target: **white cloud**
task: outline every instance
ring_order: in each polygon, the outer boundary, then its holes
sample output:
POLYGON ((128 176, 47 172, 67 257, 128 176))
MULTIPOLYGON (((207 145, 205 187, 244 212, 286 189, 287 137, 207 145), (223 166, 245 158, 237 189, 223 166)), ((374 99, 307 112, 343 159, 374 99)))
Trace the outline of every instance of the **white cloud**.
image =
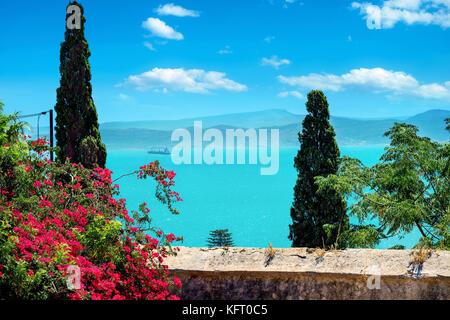
POLYGON ((366 2, 361 3, 357 2, 352 2, 352 8, 359 9, 366 20, 368 29, 380 29, 393 28, 397 22, 403 22, 409 25, 416 24, 421 24, 428 25, 432 24, 441 26, 442 28, 446 28, 450 27, 450 0, 385 0, 379 5, 366 2))
POLYGON ((443 99, 450 98, 450 87, 446 82, 447 86, 443 86, 439 84, 433 83, 431 84, 423 85, 418 88, 417 90, 417 94, 425 98, 430 98, 443 99))
POLYGON ((165 16, 166 15, 171 15, 179 17, 187 17, 185 16, 194 17, 199 17, 199 14, 200 15, 198 11, 190 10, 184 8, 180 6, 175 5, 172 3, 168 3, 170 4, 166 4, 163 6, 160 5, 156 10, 157 14, 165 16))
POLYGON ((122 93, 121 92, 118 96, 119 99, 125 101, 129 101, 131 98, 127 95, 122 93))
POLYGON ((265 40, 268 44, 269 43, 276 38, 274 37, 276 36, 266 36, 268 37, 264 38, 264 42, 265 40))
POLYGON ((149 50, 153 51, 157 51, 153 46, 152 44, 148 42, 144 42, 144 46, 148 48, 149 50))
POLYGON ((173 69, 155 68, 154 69, 139 75, 134 75, 130 76, 126 79, 124 84, 132 87, 138 90, 143 91, 151 90, 167 92, 167 90, 188 92, 195 93, 210 93, 211 90, 221 90, 234 91, 238 92, 247 90, 246 86, 233 81, 225 77, 225 73, 213 71, 206 71, 199 69, 194 69, 186 70, 182 68, 177 68, 173 69))
POLYGON ((341 91, 349 87, 357 87, 368 88, 376 92, 391 92, 395 94, 410 95, 426 98, 443 99, 450 99, 450 81, 446 82, 442 85, 437 83, 425 84, 421 84, 412 76, 403 72, 387 70, 379 68, 368 69, 364 68, 354 69, 347 73, 342 75, 324 74, 311 74, 304 76, 292 77, 278 76, 278 80, 282 83, 304 88, 337 91, 341 91))
POLYGON ((262 58, 261 63, 264 66, 271 66, 277 69, 282 65, 288 65, 292 62, 286 59, 279 59, 278 56, 275 55, 270 58, 262 58))
POLYGON ((278 97, 282 98, 286 98, 287 97, 292 96, 298 99, 303 100, 304 100, 304 97, 300 92, 296 91, 285 91, 278 94, 278 97))
MULTIPOLYGON (((285 0, 284 5, 283 3, 283 8, 288 8, 288 5, 294 4, 294 3, 298 1, 296 0, 285 0)), ((298 5, 303 6, 304 4, 303 2, 299 2, 298 5)))
POLYGON ((163 38, 175 40, 181 40, 184 38, 182 34, 176 31, 171 27, 165 24, 165 22, 157 18, 148 18, 147 20, 143 22, 142 27, 150 31, 152 35, 157 36, 163 38))
POLYGON ((385 6, 390 7, 394 7, 403 9, 414 10, 418 10, 421 4, 422 0, 386 0, 384 3, 385 6))
POLYGON ((224 48, 226 49, 222 49, 217 52, 222 55, 226 54, 230 54, 232 53, 232 49, 231 51, 230 48, 228 45, 224 48))
POLYGON ((308 76, 290 77, 278 76, 278 80, 282 83, 288 84, 292 86, 296 86, 306 88, 314 88, 323 90, 327 90, 338 91, 342 89, 340 84, 340 80, 338 76, 332 75, 309 74, 308 76))

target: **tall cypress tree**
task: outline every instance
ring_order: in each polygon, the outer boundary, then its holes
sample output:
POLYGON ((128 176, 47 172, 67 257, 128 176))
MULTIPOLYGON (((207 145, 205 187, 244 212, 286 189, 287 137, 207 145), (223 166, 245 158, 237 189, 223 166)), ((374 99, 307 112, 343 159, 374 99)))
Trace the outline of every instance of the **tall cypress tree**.
MULTIPOLYGON (((83 7, 76 2, 71 2, 68 7, 72 5, 79 6, 81 13, 80 28, 68 28, 66 23, 65 40, 61 45, 60 56, 60 71, 61 75, 60 86, 57 90, 57 102, 55 108, 57 114, 56 119, 55 135, 59 149, 57 153, 58 161, 65 161, 67 156, 75 163, 81 163, 86 167, 91 168, 95 164, 104 167, 106 162, 106 147, 101 141, 97 112, 92 98, 91 73, 88 59, 91 53, 84 35, 84 24, 86 20, 83 14, 83 7)), ((71 16, 69 12, 66 16, 66 21, 71 16)))
MULTIPOLYGON (((349 229, 349 219, 346 213, 346 201, 330 188, 317 193, 318 187, 314 182, 314 176, 326 176, 337 172, 340 153, 338 146, 335 140, 335 132, 329 121, 330 116, 327 99, 322 91, 310 91, 306 105, 308 113, 302 123, 303 129, 298 135, 301 147, 294 160, 294 166, 298 172, 298 176, 294 191, 294 198, 290 213, 293 222, 289 227, 290 231, 289 238, 292 242, 292 247, 329 247, 336 243, 337 235, 349 229)), ((345 247, 345 241, 341 238, 337 243, 339 247, 345 247)))

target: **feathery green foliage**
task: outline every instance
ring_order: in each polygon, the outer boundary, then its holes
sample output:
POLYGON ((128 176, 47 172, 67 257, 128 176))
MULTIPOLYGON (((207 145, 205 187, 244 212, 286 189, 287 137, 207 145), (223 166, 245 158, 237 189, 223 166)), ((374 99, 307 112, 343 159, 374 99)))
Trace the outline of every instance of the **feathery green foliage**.
POLYGON ((207 243, 208 243, 208 247, 233 247, 234 245, 232 239, 231 233, 228 232, 228 229, 223 229, 219 230, 215 230, 210 232, 210 238, 208 238, 207 243))
POLYGON ((357 159, 346 157, 342 158, 337 174, 316 179, 320 189, 334 188, 341 196, 350 196, 356 198, 356 203, 349 207, 351 214, 359 218, 360 223, 369 219, 378 219, 380 227, 368 226, 362 227, 365 233, 360 230, 353 228, 346 233, 351 247, 361 246, 366 247, 373 247, 381 238, 408 233, 417 228, 422 236, 418 245, 434 248, 450 249, 450 144, 435 142, 426 137, 417 136, 418 128, 410 124, 397 123, 384 134, 391 139, 390 145, 386 147, 380 162, 372 167, 366 167, 357 159))
MULTIPOLYGON (((22 137, 26 124, 18 120, 18 114, 7 115, 3 114, 3 103, 0 102, 0 145, 4 148, 0 148, 0 176, 5 175, 12 174, 12 169, 18 161, 28 154, 29 152, 27 143, 23 141, 22 137)), ((0 179, 0 189, 5 188, 11 188, 18 182, 14 179, 10 179, 6 180, 0 179)))

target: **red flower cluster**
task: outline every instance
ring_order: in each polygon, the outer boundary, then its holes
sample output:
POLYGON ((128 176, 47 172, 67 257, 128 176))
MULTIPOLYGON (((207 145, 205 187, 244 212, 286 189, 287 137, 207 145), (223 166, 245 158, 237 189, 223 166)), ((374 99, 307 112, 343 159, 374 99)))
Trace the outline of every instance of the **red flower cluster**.
MULTIPOLYGON (((18 162, 13 170, 16 180, 21 183, 8 188, 0 180, 0 246, 0 299, 6 287, 9 295, 15 297, 39 297, 69 299, 111 299, 115 300, 132 299, 177 299, 172 290, 181 287, 180 279, 170 277, 167 266, 163 264, 164 258, 174 253, 170 244, 180 239, 171 234, 164 237, 162 232, 154 232, 157 239, 150 236, 144 225, 150 221, 146 204, 141 205, 140 213, 134 212, 134 216, 130 218, 124 199, 118 200, 113 196, 118 195, 118 185, 112 185, 111 171, 105 168, 87 169, 72 163, 56 164, 41 158, 18 162), (69 271, 71 265, 80 269, 79 279, 69 271), (68 281, 80 285, 74 289, 68 285, 68 281)), ((140 168, 138 178, 152 177, 159 183, 159 197, 165 197, 171 212, 178 213, 171 205, 171 201, 181 201, 178 194, 170 189, 174 184, 175 173, 162 169, 157 162, 140 168)), ((41 147, 46 144, 38 140, 30 145, 41 147)))
POLYGON ((140 170, 138 172, 138 179, 144 179, 148 176, 153 177, 161 186, 166 187, 168 191, 167 195, 171 198, 173 198, 177 201, 184 201, 180 197, 178 193, 169 189, 175 184, 174 179, 176 175, 173 171, 168 171, 158 165, 160 164, 152 162, 150 164, 140 167, 140 170))

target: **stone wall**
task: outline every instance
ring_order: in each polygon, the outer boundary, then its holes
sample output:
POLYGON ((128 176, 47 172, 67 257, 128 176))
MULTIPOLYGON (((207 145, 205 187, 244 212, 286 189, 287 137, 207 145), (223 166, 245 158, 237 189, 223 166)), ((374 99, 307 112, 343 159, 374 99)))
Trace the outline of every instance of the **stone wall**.
POLYGON ((430 253, 406 250, 349 249, 345 250, 327 251, 302 248, 265 249, 259 248, 200 248, 180 247, 180 251, 176 257, 168 257, 166 261, 172 274, 180 278, 183 284, 182 290, 176 293, 183 299, 198 300, 215 300, 228 299, 232 300, 309 299, 430 299, 448 300, 450 296, 450 251, 434 251, 430 253))

